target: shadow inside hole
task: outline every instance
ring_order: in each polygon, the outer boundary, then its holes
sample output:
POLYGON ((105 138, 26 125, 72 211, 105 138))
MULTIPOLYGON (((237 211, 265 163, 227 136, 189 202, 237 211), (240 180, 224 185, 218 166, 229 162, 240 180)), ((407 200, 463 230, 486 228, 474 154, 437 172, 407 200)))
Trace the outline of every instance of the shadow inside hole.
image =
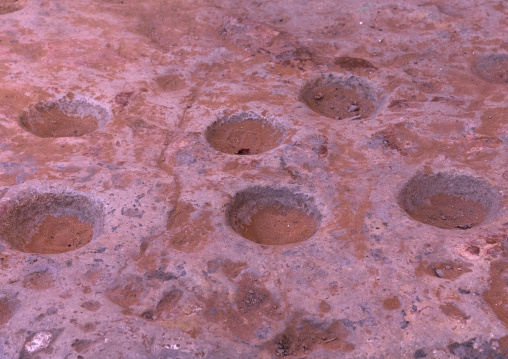
POLYGON ((236 194, 230 204, 226 214, 228 222, 235 231, 245 238, 257 243, 268 245, 282 245, 302 242, 312 237, 319 227, 321 220, 321 214, 314 204, 311 198, 303 194, 295 193, 285 188, 253 187, 236 194))
POLYGON ((310 109, 317 113, 326 117, 338 120, 347 119, 364 119, 370 117, 376 109, 376 97, 373 91, 367 83, 357 76, 343 77, 334 76, 330 74, 326 77, 322 77, 306 84, 302 89, 300 93, 300 100, 306 104, 310 109))
POLYGON ((465 175, 455 175, 444 173, 430 174, 418 173, 405 184, 398 196, 398 202, 401 208, 410 216, 417 221, 437 227, 447 229, 468 229, 481 224, 494 216, 500 208, 502 203, 501 195, 489 184, 483 180, 465 175))
POLYGON ((206 129, 206 138, 209 144, 218 151, 228 154, 245 155, 254 155, 262 153, 277 147, 282 142, 284 134, 284 129, 265 118, 252 113, 247 112, 218 119, 206 129))
POLYGON ((22 252, 45 254, 63 253, 81 248, 100 235, 103 224, 103 214, 102 205, 83 195, 72 193, 32 193, 23 194, 17 201, 10 202, 2 206, 2 212, 0 230, 0 236, 14 248, 22 252))
POLYGON ((39 102, 31 109, 22 113, 18 121, 21 127, 38 137, 46 138, 63 137, 80 137, 91 133, 108 123, 111 119, 111 115, 107 109, 92 100, 71 95, 54 102, 39 102))

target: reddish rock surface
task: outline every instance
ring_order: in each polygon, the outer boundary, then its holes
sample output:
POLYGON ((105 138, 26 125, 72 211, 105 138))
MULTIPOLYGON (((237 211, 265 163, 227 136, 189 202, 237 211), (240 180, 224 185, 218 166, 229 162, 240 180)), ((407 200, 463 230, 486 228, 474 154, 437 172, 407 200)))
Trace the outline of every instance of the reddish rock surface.
POLYGON ((508 358, 508 218, 507 193, 508 93, 508 5, 505 1, 460 0, 373 2, 338 1, 124 0, 0 0, 0 75, 3 79, 0 103, 0 358, 23 358, 263 358, 495 358, 508 358))

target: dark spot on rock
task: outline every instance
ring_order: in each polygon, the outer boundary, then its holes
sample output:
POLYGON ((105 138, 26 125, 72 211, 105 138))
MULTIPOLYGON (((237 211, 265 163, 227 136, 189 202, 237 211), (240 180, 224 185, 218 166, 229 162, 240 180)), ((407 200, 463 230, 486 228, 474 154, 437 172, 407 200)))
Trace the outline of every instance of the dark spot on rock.
POLYGON ((423 349, 418 349, 414 354, 414 358, 417 359, 423 358, 427 357, 427 355, 423 349))
POLYGON ((473 358, 476 351, 474 348, 474 345, 476 338, 472 338, 472 339, 462 343, 455 342, 449 345, 448 346, 449 351, 453 354, 457 355, 461 358, 473 358))
POLYGON ((349 70, 357 68, 368 68, 375 69, 374 65, 368 61, 364 59, 352 57, 338 57, 334 62, 335 65, 338 65, 343 68, 349 70))
POLYGON ((468 252, 474 255, 479 255, 480 253, 480 248, 476 246, 472 245, 473 246, 469 246, 467 249, 468 252))
POLYGON ((146 276, 148 280, 155 279, 157 279, 163 281, 167 281, 178 278, 179 277, 174 274, 169 272, 165 272, 161 270, 156 270, 150 273, 146 276))
POLYGON ((236 153, 240 155, 245 155, 249 154, 250 150, 251 149, 241 149, 236 153))
POLYGON ((130 99, 134 92, 123 92, 118 94, 117 94, 115 98, 115 102, 120 105, 124 107, 128 105, 130 99))
POLYGON ((75 351, 79 353, 85 350, 91 346, 92 342, 91 340, 84 340, 76 339, 71 345, 74 349, 75 351))
POLYGON ((472 292, 469 290, 465 290, 461 288, 458 288, 459 293, 464 294, 469 294, 472 292))

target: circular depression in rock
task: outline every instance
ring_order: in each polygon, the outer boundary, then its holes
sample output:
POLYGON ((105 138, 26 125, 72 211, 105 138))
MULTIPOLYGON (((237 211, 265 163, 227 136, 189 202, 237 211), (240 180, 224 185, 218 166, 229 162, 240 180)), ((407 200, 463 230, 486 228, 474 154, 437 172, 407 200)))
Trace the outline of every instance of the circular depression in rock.
POLYGON ((508 84, 508 54, 493 54, 481 57, 477 59, 476 68, 478 75, 485 80, 491 83, 498 84, 508 84))
POLYGON ((300 95, 300 100, 306 104, 310 109, 317 113, 327 117, 340 120, 341 119, 354 118, 358 119, 367 118, 375 111, 376 105, 375 106, 376 98, 374 92, 367 83, 357 76, 353 76, 346 78, 338 77, 331 74, 308 83, 302 89, 300 95))
POLYGON ((260 244, 271 245, 282 245, 302 242, 313 236, 319 227, 322 216, 313 203, 313 199, 303 194, 295 193, 287 188, 253 187, 236 194, 230 203, 226 215, 227 219, 231 227, 239 234, 245 238, 260 244))
POLYGON ((28 0, 0 0, 0 15, 9 13, 14 12, 20 10, 24 8, 28 0))
POLYGON ((0 218, 0 237, 14 248, 20 251, 29 253, 50 254, 62 253, 75 250, 82 247, 101 234, 103 222, 103 213, 101 204, 84 195, 75 193, 45 193, 29 192, 15 200, 3 205, 0 209, 2 214, 0 218))
POLYGON ((59 100, 50 102, 39 102, 32 108, 21 115, 19 119, 19 125, 36 136, 44 138, 63 137, 79 137, 93 132, 108 123, 111 118, 110 112, 104 107, 95 101, 90 99, 74 96, 68 96, 59 100))
POLYGON ((418 173, 405 184, 398 196, 399 205, 415 220, 437 227, 447 229, 468 229, 481 224, 495 215, 500 208, 502 202, 501 195, 486 181, 466 175, 455 175, 444 173, 430 174, 418 173))
POLYGON ((284 130, 264 117, 251 113, 243 113, 226 117, 219 119, 209 126, 206 131, 206 139, 212 147, 221 152, 229 154, 244 155, 253 155, 262 153, 277 147, 282 141, 284 134, 284 130))

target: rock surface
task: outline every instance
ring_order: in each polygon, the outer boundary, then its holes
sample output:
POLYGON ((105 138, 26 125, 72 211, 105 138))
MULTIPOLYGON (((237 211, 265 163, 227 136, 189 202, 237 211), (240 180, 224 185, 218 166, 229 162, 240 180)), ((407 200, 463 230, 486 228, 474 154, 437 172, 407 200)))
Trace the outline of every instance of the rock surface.
POLYGON ((508 149, 508 3, 480 0, 365 2, 326 0, 295 1, 169 0, 0 0, 0 75, 3 79, 0 97, 0 358, 280 358, 508 358, 508 207, 506 202, 508 149))

